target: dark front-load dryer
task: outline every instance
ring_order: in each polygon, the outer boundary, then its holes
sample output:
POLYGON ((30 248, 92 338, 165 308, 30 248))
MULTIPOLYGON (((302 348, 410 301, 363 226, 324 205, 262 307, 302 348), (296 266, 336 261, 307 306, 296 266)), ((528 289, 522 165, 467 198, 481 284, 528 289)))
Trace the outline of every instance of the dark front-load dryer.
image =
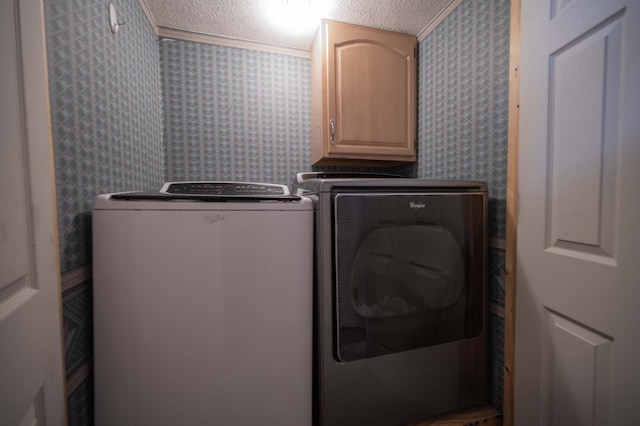
POLYGON ((349 174, 304 173, 297 176, 298 193, 308 195, 314 200, 316 212, 315 223, 315 353, 314 372, 316 403, 315 411, 316 423, 326 426, 399 425, 486 402, 486 301, 487 187, 481 182, 435 181, 389 177, 375 178, 349 174))

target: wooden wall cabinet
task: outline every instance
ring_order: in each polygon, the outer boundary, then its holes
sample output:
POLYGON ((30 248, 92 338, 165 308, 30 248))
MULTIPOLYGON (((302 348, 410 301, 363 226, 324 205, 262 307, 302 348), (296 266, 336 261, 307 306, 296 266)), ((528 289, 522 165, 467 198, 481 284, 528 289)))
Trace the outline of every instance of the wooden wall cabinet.
POLYGON ((327 20, 323 20, 311 49, 312 147, 312 165, 366 165, 387 166, 416 161, 416 37, 327 20))

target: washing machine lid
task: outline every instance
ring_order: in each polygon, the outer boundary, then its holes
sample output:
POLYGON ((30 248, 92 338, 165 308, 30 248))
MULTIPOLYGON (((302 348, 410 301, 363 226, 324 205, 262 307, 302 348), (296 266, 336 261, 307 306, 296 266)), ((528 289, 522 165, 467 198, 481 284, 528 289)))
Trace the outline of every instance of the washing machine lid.
POLYGON ((146 200, 151 201, 187 201, 214 202, 218 203, 223 202, 237 202, 254 203, 268 201, 281 201, 283 202, 298 201, 302 198, 296 195, 248 195, 240 194, 236 195, 196 194, 172 194, 154 193, 152 194, 140 192, 124 192, 120 193, 111 194, 110 197, 115 200, 140 201, 146 200))
POLYGON ((110 198, 122 200, 187 201, 216 202, 249 202, 272 201, 296 201, 301 197, 291 195, 288 186, 279 184, 235 181, 182 181, 180 182, 166 182, 158 193, 150 193, 130 192, 114 194, 110 198))
MULTIPOLYGON (((279 184, 248 182, 214 181, 191 181, 187 182, 166 182, 158 193, 137 192, 124 192, 108 194, 102 194, 94 200, 94 210, 107 209, 176 209, 211 209, 205 206, 216 202, 219 206, 226 204, 225 210, 246 209, 246 206, 254 205, 250 210, 285 210, 308 209, 309 201, 300 196, 290 194, 288 186, 279 184), (134 206, 131 202, 137 202, 134 206)), ((218 209, 222 207, 214 207, 218 209)))

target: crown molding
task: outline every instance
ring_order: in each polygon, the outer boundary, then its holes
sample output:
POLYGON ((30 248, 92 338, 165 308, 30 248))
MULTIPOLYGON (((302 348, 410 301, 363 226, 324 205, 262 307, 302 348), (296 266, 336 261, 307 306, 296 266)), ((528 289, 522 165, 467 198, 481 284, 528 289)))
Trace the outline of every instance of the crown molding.
POLYGON ((463 0, 451 0, 447 6, 433 19, 429 22, 421 32, 417 35, 417 39, 418 43, 422 41, 458 6, 463 0))
POLYGON ((190 41, 208 44, 239 48, 295 56, 310 59, 310 50, 298 49, 275 45, 253 41, 215 35, 199 33, 178 29, 158 26, 158 36, 164 38, 190 41))

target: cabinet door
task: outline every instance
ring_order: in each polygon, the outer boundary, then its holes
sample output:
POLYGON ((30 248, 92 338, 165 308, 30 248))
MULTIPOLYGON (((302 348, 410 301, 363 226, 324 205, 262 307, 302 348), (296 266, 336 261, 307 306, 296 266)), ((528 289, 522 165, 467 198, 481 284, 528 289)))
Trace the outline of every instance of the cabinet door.
POLYGON ((398 161, 415 161, 415 110, 416 96, 415 37, 329 21, 325 21, 327 47, 326 60, 327 96, 325 134, 326 152, 330 157, 372 159, 398 161))

